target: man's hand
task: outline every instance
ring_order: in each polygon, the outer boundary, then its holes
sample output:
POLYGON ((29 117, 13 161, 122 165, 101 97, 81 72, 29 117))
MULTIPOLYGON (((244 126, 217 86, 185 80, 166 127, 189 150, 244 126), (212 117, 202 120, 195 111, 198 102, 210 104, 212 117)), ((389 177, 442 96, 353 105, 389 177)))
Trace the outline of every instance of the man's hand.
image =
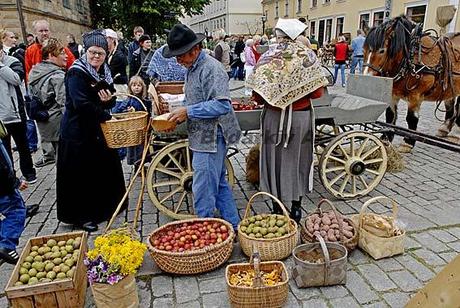
POLYGON ((187 118, 187 108, 185 107, 177 107, 179 108, 175 108, 171 113, 168 118, 168 121, 179 123, 184 122, 187 118))

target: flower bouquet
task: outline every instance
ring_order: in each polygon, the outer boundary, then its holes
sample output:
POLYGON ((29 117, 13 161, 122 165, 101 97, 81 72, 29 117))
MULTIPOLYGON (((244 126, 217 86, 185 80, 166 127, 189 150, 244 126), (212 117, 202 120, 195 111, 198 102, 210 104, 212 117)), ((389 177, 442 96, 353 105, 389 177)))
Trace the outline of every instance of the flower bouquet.
POLYGON ((118 229, 97 237, 94 243, 95 247, 88 252, 84 262, 87 267, 87 275, 97 307, 114 307, 114 303, 118 307, 137 307, 139 303, 136 284, 134 275, 139 267, 141 266, 146 249, 146 245, 135 239, 124 229, 118 229))

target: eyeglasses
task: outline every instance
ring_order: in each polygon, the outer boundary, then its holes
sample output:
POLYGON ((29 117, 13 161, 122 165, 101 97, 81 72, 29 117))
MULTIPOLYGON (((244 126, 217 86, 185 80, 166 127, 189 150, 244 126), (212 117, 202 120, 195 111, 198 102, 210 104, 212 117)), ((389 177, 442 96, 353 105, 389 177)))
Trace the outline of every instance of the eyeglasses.
POLYGON ((97 56, 102 57, 106 55, 106 53, 104 52, 100 52, 89 50, 88 49, 89 54, 93 56, 97 56))

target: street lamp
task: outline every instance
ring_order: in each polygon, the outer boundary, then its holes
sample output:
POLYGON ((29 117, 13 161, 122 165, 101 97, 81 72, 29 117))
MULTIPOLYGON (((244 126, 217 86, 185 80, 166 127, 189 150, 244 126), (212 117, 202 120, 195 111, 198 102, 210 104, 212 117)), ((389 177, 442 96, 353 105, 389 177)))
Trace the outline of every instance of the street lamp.
POLYGON ((261 16, 262 26, 262 35, 266 34, 265 33, 265 22, 267 21, 267 17, 265 14, 261 16))

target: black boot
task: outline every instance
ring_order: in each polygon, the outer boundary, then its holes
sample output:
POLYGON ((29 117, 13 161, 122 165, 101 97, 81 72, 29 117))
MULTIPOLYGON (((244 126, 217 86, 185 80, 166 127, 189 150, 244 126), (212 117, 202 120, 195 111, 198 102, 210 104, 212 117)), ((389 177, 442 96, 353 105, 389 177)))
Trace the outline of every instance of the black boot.
POLYGON ((275 202, 272 202, 273 207, 272 214, 277 214, 282 215, 283 213, 283 212, 280 206, 277 202, 273 201, 275 202))
POLYGON ((299 225, 302 216, 301 205, 301 200, 297 201, 292 201, 291 209, 290 214, 290 218, 291 218, 297 222, 299 225))

